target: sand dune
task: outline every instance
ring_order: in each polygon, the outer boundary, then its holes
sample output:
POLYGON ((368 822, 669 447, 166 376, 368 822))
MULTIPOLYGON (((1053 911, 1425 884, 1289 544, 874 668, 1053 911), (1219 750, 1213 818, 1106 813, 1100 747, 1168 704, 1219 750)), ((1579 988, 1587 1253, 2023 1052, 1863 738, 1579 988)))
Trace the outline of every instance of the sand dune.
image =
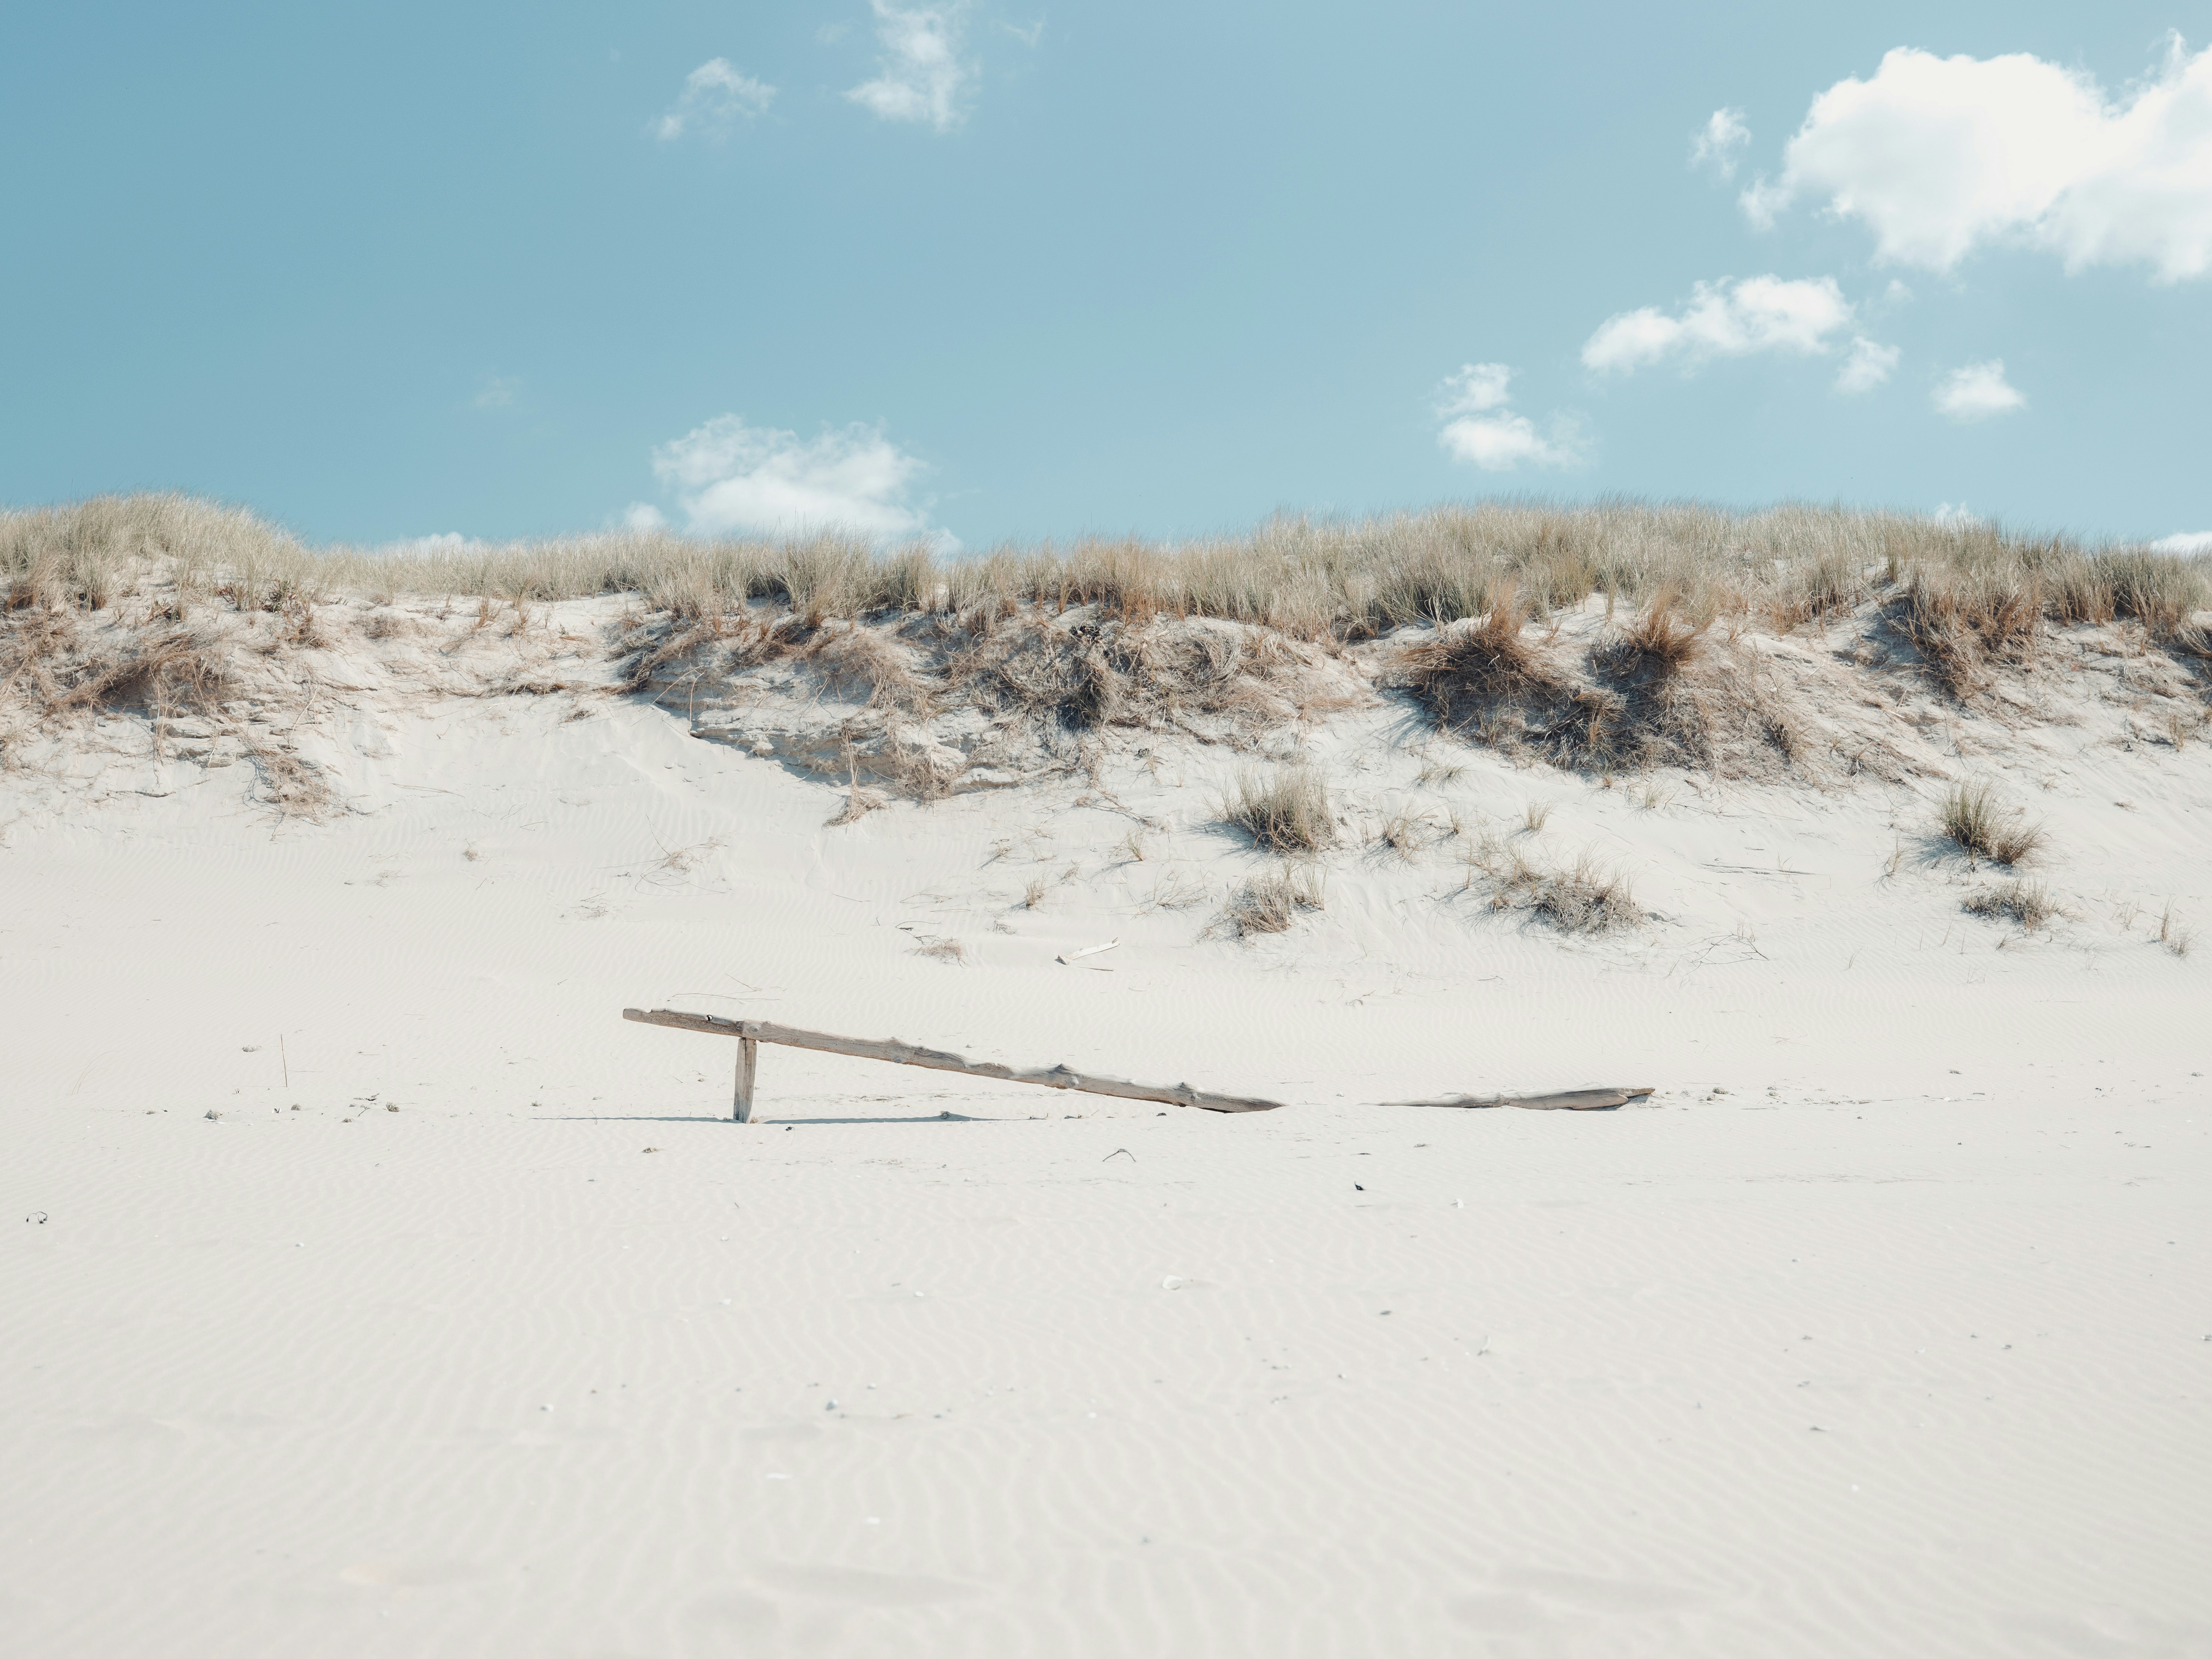
POLYGON ((1320 909, 1266 937, 1216 925, 1232 888, 1273 863, 1220 826, 1216 799, 1253 756, 1173 733, 1109 746, 1096 763, 830 823, 853 786, 755 748, 746 718, 801 730, 810 691, 728 716, 637 696, 336 697, 295 736, 331 791, 319 821, 275 813, 251 765, 151 755, 127 721, 4 781, 0 996, 9 1012, 0 1626, 21 1653, 2183 1654, 2209 1652, 2205 1200, 2212 1155, 2204 961, 2156 940, 2161 915, 2211 916, 2208 749, 2127 742, 2086 702, 2074 726, 1961 719, 1925 776, 1724 786, 1680 774, 1604 781, 1453 745, 1456 777, 1421 776, 1433 735, 1387 697, 1297 730, 1345 821, 1320 909), (793 1024, 1279 1097, 1284 1111, 1226 1117, 767 1049, 756 1124, 727 1122, 733 1043, 623 1023, 621 1007, 686 1002, 793 1024), (1960 908, 1984 882, 1929 827, 1946 776, 1989 776, 2045 824, 2057 921, 2033 933, 1960 908), (1552 863, 1589 854, 1630 875, 1646 925, 1583 938, 1509 905, 1462 854, 1484 830, 1552 863), (1659 1085, 1649 1106, 1602 1114, 1386 1110, 1390 1098, 1634 1082, 1659 1085), (1407 854, 1374 839, 1404 809, 1429 825, 1407 854))

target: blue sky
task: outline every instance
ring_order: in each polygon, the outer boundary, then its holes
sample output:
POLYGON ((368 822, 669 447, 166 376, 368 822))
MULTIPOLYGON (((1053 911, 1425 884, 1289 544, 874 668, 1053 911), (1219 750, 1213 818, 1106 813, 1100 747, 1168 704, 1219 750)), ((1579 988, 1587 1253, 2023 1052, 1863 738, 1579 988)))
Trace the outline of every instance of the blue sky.
POLYGON ((2212 6, 2012 3, 1846 7, 1180 3, 411 4, 228 5, 17 7, 0 30, 0 500, 21 505, 113 489, 172 487, 249 503, 315 541, 539 534, 651 518, 711 532, 841 515, 891 537, 927 531, 969 545, 1094 532, 1182 536, 1246 526, 1277 508, 1355 514, 1498 493, 1961 507, 2021 526, 2151 538, 2212 528, 2212 6))

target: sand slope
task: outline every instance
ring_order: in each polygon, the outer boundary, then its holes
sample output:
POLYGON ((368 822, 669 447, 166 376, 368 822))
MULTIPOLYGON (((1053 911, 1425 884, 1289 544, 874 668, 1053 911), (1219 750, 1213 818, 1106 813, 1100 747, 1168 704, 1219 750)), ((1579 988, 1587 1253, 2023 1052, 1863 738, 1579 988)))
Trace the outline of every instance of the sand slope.
POLYGON ((2212 1593, 2197 1563, 2212 1514, 2208 946, 2182 957, 2151 938, 2162 906, 2212 919, 2207 751, 1994 738, 1972 760, 2049 824, 2045 879, 2071 913, 2044 934, 1963 915, 1975 872, 1929 842, 1927 786, 1675 789, 1664 802, 1461 750, 1456 780, 1419 782, 1425 738, 1393 705, 1347 712, 1304 737, 1346 817, 1322 912, 1263 939, 1206 931, 1231 885, 1266 864, 1214 820, 1237 757, 1178 738, 1118 750, 1103 769, 828 826, 846 792, 637 702, 537 697, 363 705, 310 734, 343 805, 322 823, 276 820, 235 768, 115 757, 5 785, 0 1002, 8 1011, 0 1394, 0 1626, 13 1652, 115 1654, 2212 1654, 2212 1593), (622 1006, 681 1000, 803 1024, 1285 1098, 1285 1112, 1225 1118, 766 1050, 757 1124, 728 1124, 730 1043, 622 1023, 622 1006), (1566 859, 1587 849, 1632 872, 1651 926, 1589 943, 1486 905, 1444 828, 1453 810, 1566 859), (1606 1083, 1658 1085, 1651 1107, 1601 1115, 1384 1111, 1390 1097, 1606 1083), (1408 860, 1361 827, 1411 801, 1437 833, 1408 860), (1054 955, 1115 937, 1119 948, 1072 968, 1054 955))

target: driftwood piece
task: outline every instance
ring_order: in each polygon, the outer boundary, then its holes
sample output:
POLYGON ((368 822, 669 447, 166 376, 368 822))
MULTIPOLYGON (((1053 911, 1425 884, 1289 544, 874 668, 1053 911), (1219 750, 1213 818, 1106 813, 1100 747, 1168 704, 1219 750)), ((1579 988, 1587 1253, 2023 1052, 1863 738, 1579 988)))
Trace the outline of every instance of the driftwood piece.
POLYGON ((758 1043, 777 1044, 1008 1081, 1226 1112, 1278 1109, 1282 1103, 1195 1091, 1186 1084, 1154 1085, 1073 1071, 1062 1065, 1046 1070, 1019 1070, 994 1063, 970 1061, 958 1054, 890 1040, 858 1039, 787 1027, 764 1021, 735 1019, 667 1010, 647 1010, 624 1009, 624 1019, 741 1039, 738 1121, 749 1120, 752 1097, 752 1068, 744 1057, 758 1043))
POLYGON ((1518 1108, 1535 1109, 1595 1110, 1613 1109, 1654 1093, 1652 1086, 1581 1090, 1530 1096, 1460 1096, 1431 1100, 1386 1103, 1399 1107, 1473 1109, 1496 1108, 1518 1108))
POLYGON ((733 1117, 735 1121, 746 1122, 750 1119, 757 1072, 758 1042, 752 1038, 744 1038, 740 1040, 736 1071, 733 1117))

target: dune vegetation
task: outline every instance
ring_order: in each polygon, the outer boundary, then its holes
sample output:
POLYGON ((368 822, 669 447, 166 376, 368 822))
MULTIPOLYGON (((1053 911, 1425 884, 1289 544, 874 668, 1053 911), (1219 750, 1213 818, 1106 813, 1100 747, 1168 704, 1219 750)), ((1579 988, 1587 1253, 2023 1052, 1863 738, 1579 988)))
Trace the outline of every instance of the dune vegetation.
MULTIPOLYGON (((2084 651, 2123 658, 2130 726, 2179 748, 2204 728, 2212 580, 2205 558, 1905 514, 1795 505, 1741 513, 1687 503, 1486 501, 1351 520, 1275 517, 1248 532, 1171 544, 1101 538, 950 556, 831 534, 718 541, 632 530, 497 544, 314 549, 246 510, 176 495, 135 495, 0 514, 0 765, 17 764, 27 744, 106 710, 149 716, 156 743, 179 714, 229 731, 282 801, 313 799, 272 710, 310 708, 325 650, 435 692, 677 696, 696 720, 742 676, 796 676, 836 704, 836 719, 785 757, 850 783, 854 814, 881 800, 866 779, 921 799, 1021 772, 1025 756, 1079 767, 1088 733, 1169 730, 1255 751, 1286 730, 1395 693, 1443 734, 1536 763, 1607 777, 1662 766, 1753 782, 1915 775, 1916 698, 1960 707, 1997 698, 2009 719, 2033 720, 2084 651)), ((1262 848, 1310 854, 1334 836, 1326 790, 1304 773, 1248 780, 1229 814, 1262 848)), ((1962 848, 2003 864, 2005 849, 1960 820, 1962 848)))
MULTIPOLYGON (((312 548, 247 510, 177 495, 141 494, 0 514, 0 577, 10 611, 64 606, 95 611, 158 580, 185 606, 220 603, 244 611, 344 598, 462 597, 526 603, 626 592, 685 620, 775 599, 814 623, 902 611, 965 617, 1027 605, 1093 605, 1121 622, 1200 616, 1266 626, 1302 640, 1361 639, 1414 623, 1441 625, 1505 611, 1540 622, 1595 595, 1636 608, 1664 592, 1669 638, 1719 618, 1785 631, 1887 595, 1914 639, 1963 684, 1980 658, 2020 650, 2033 623, 2133 620, 2164 636, 2212 601, 2205 561, 2134 545, 2012 532, 1991 523, 1796 504, 1741 513, 1689 503, 1484 501, 1348 521, 1279 516, 1245 533, 1167 544, 1101 537, 939 558, 924 544, 890 549, 831 532, 779 538, 699 539, 656 529, 429 549, 312 548)), ((1677 648, 1650 636, 1639 649, 1677 648)))

